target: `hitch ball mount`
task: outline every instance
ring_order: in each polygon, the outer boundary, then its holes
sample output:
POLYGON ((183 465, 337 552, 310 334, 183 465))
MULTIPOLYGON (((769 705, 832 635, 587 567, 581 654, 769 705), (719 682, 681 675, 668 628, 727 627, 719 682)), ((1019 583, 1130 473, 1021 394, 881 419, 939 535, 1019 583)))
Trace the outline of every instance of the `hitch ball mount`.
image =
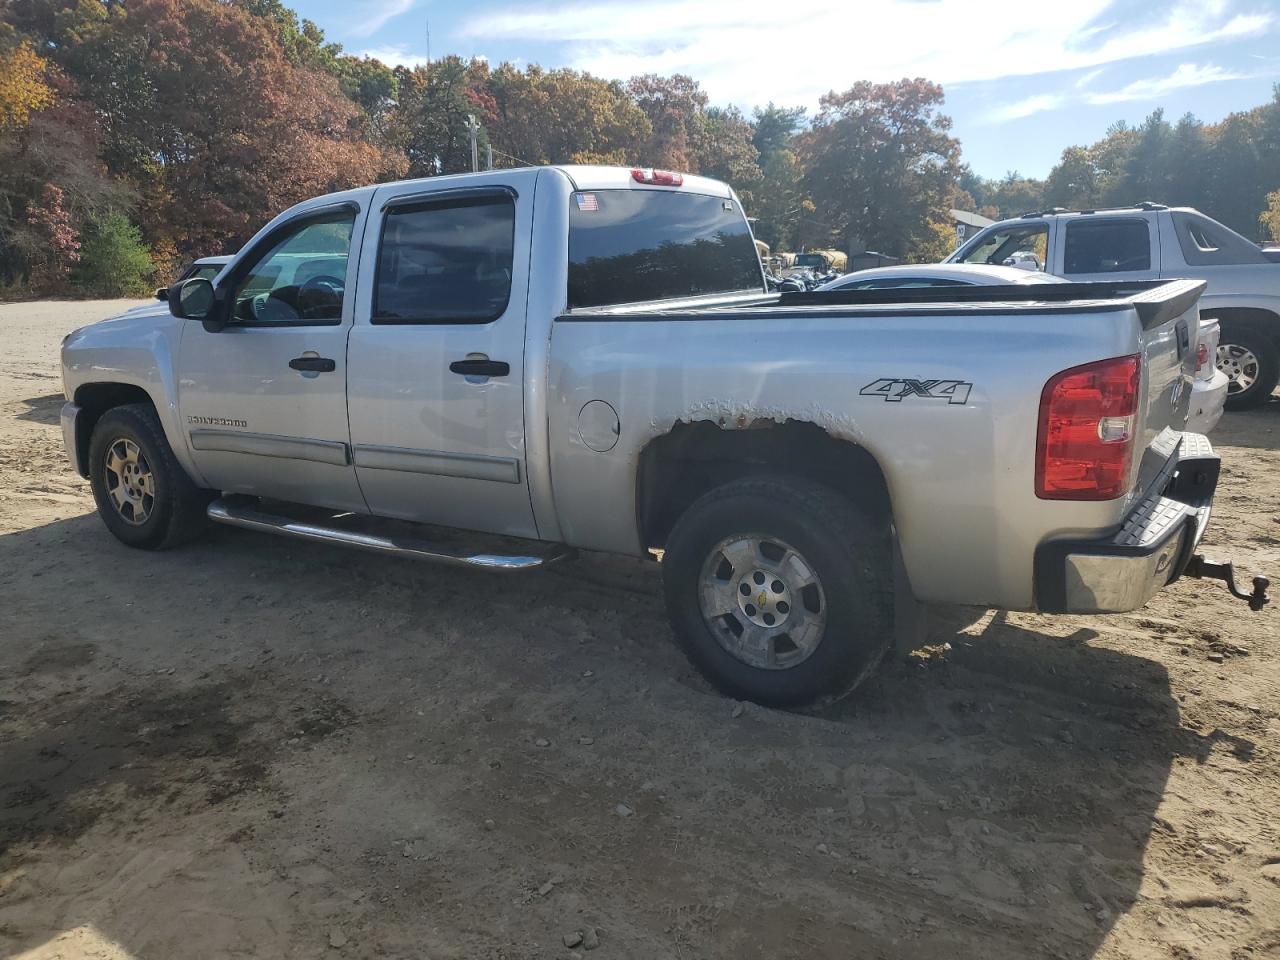
POLYGON ((1224 582, 1229 592, 1234 596, 1247 602, 1251 610, 1257 612, 1270 602, 1267 592, 1270 582, 1268 578, 1256 575, 1252 579, 1253 589, 1251 593, 1245 593, 1236 586, 1233 565, 1230 561, 1224 563, 1212 561, 1200 554, 1192 555, 1183 574, 1195 578, 1217 579, 1224 582))

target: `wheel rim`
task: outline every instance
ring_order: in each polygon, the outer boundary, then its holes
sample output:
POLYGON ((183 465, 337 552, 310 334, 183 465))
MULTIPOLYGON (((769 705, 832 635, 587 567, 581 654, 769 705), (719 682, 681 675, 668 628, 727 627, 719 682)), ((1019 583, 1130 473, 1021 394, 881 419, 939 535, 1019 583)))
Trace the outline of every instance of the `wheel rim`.
POLYGON ((760 535, 740 535, 724 539, 712 550, 703 566, 699 584, 699 598, 702 617, 718 642, 729 654, 749 666, 766 669, 785 669, 796 666, 814 654, 824 635, 827 611, 823 587, 812 565, 794 548, 775 537, 760 535))
POLYGON ((1251 388, 1258 379, 1259 371, 1259 360, 1252 351, 1240 344, 1219 344, 1216 356, 1216 366, 1229 378, 1228 393, 1233 394, 1241 393, 1251 388))
POLYGON ((154 476, 138 445, 132 440, 122 437, 109 446, 105 460, 104 473, 108 498, 121 518, 131 525, 141 525, 148 519, 154 506, 155 494, 154 476))

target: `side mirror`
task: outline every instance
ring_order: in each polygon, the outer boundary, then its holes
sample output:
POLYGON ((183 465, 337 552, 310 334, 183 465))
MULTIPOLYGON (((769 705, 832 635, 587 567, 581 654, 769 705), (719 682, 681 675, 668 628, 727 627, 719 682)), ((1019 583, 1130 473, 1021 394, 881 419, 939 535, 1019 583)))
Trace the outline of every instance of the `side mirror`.
POLYGON ((165 302, 168 300, 168 288, 157 288, 154 292, 154 296, 158 301, 165 302))
POLYGON ((192 278, 169 287, 167 298, 170 310, 175 317, 201 321, 208 332, 217 332, 225 327, 225 321, 218 316, 217 304, 213 284, 207 278, 192 278))

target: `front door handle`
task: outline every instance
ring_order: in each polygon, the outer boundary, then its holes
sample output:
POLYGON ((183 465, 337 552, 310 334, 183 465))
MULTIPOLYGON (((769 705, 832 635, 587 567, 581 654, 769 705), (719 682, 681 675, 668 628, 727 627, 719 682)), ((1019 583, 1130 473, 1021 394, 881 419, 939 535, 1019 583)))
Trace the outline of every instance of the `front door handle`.
POLYGON ((333 372, 336 368, 336 363, 333 359, 313 356, 303 356, 289 360, 289 367, 294 370, 306 372, 333 372))
POLYGON ((487 377, 504 377, 510 375, 510 365, 506 362, 483 359, 466 359, 452 362, 449 366, 449 370, 454 373, 466 376, 487 377))

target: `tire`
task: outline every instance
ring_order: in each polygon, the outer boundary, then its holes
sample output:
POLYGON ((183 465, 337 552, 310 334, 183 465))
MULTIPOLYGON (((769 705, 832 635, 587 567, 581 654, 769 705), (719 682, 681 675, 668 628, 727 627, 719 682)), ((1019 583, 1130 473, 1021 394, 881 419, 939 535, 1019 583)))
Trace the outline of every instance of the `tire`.
POLYGON ((832 702, 846 696, 873 670, 892 643, 892 556, 887 521, 871 518, 846 498, 822 484, 795 477, 765 476, 737 480, 706 493, 682 514, 668 538, 663 559, 663 580, 667 609, 676 637, 690 660, 714 686, 729 696, 775 707, 794 707, 832 702))
POLYGON ((154 409, 147 404, 133 404, 109 409, 96 423, 90 440, 89 455, 90 482, 100 517, 114 536, 127 545, 143 549, 168 549, 198 537, 207 527, 206 508, 214 494, 195 485, 174 457, 154 409))
POLYGON ((1223 328, 1216 358, 1216 365, 1227 374, 1231 381, 1225 403, 1226 410, 1244 410, 1256 408, 1268 402, 1280 379, 1280 354, 1275 341, 1258 329, 1247 327, 1223 328), (1243 389, 1238 386, 1241 375, 1252 378, 1252 382, 1243 389))

